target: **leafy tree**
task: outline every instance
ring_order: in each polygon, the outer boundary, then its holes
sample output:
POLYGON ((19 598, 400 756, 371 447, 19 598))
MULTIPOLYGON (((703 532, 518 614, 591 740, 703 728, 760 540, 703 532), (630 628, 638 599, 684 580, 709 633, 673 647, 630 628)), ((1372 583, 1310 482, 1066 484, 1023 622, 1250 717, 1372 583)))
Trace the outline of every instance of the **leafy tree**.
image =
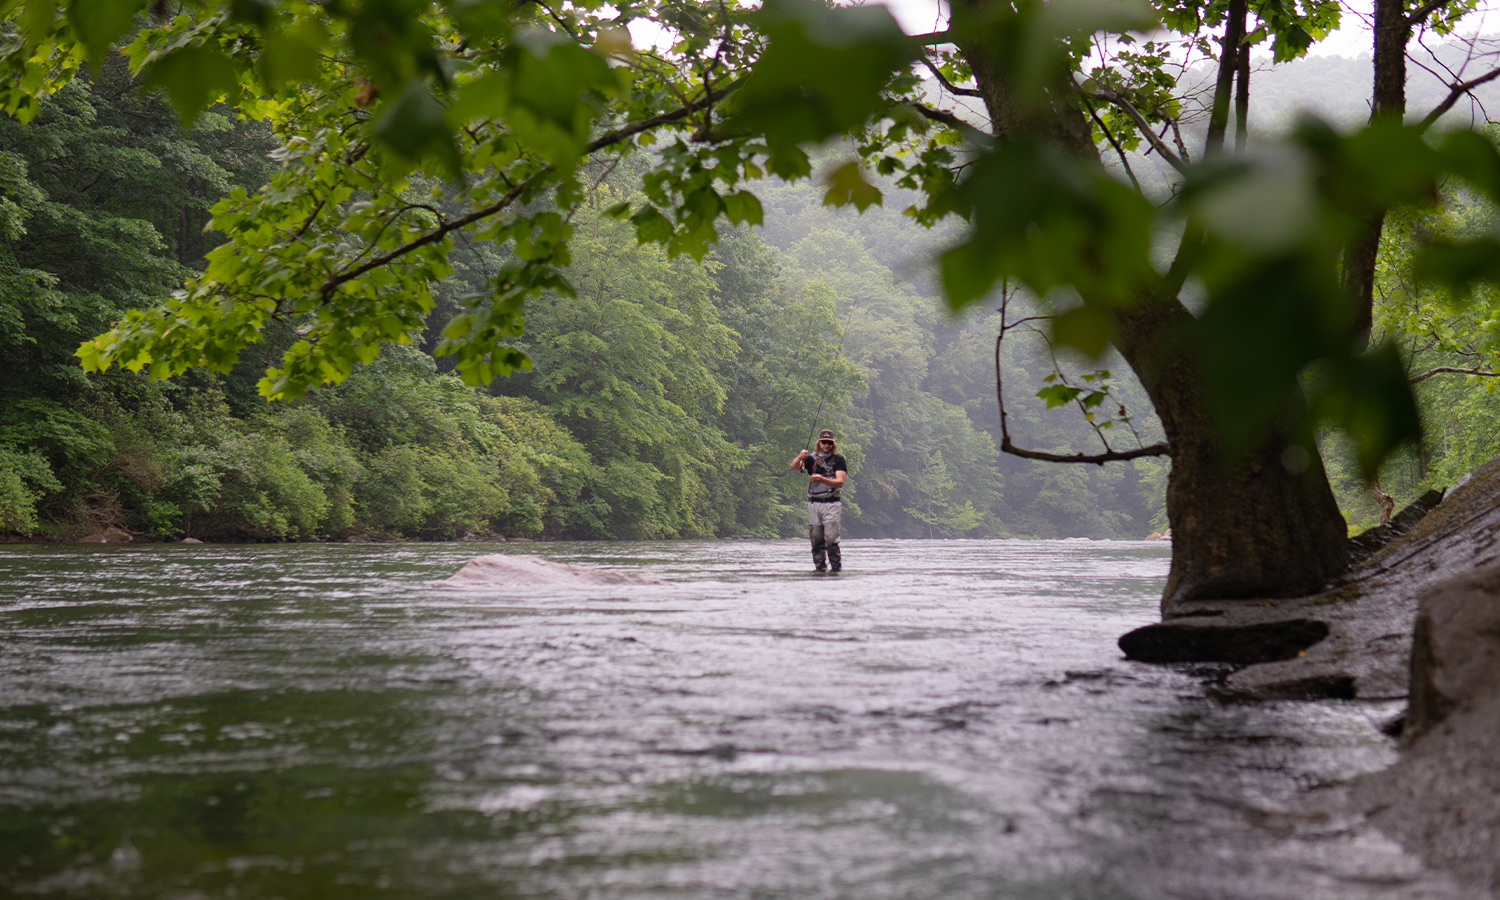
POLYGON ((172 531, 173 505, 152 495, 170 464, 155 425, 162 425, 163 396, 131 377, 84 378, 74 354, 78 344, 132 308, 151 304, 180 283, 216 237, 202 232, 208 207, 235 184, 257 179, 271 146, 257 130, 213 110, 202 114, 195 129, 184 131, 163 99, 138 93, 123 57, 112 57, 95 72, 76 77, 51 95, 28 124, 0 117, 0 275, 0 444, 26 463, 19 470, 28 498, 9 527, 27 533, 64 526, 86 531, 103 525, 130 526, 158 535, 172 531))
MULTIPOLYGON (((714 250, 710 272, 716 287, 714 299, 720 321, 733 331, 740 353, 721 362, 715 375, 725 387, 725 406, 718 418, 727 439, 739 448, 745 465, 726 485, 740 528, 753 534, 799 533, 804 526, 805 481, 787 477, 787 458, 810 441, 814 428, 839 423, 851 397, 862 385, 863 375, 844 353, 844 336, 833 291, 821 282, 797 285, 787 281, 781 256, 752 230, 742 227, 728 232, 714 250)), ((860 461, 855 441, 840 447, 860 461)))
POLYGON ((660 248, 639 243, 631 226, 603 215, 597 195, 579 206, 571 224, 575 234, 568 271, 572 295, 545 294, 530 305, 526 346, 534 371, 497 384, 498 389, 526 394, 542 402, 586 447, 599 468, 586 490, 595 493, 609 511, 603 535, 619 537, 708 536, 726 519, 710 502, 718 492, 717 483, 744 462, 715 422, 727 396, 715 373, 739 353, 731 331, 720 322, 712 299, 713 283, 703 268, 682 259, 671 260, 660 248))
MULTIPOLYGON (((1334 486, 1353 523, 1367 527, 1385 520, 1392 511, 1431 487, 1447 487, 1500 452, 1495 436, 1494 393, 1500 373, 1500 333, 1492 313, 1500 302, 1493 286, 1477 286, 1472 296, 1454 291, 1423 276, 1420 251, 1423 241, 1435 236, 1454 243, 1493 233, 1497 218, 1494 205, 1474 193, 1450 185, 1436 207, 1404 211, 1387 222, 1376 274, 1375 331, 1399 350, 1407 381, 1413 385, 1424 425, 1424 440, 1389 459, 1372 485, 1355 470, 1353 449, 1333 435, 1326 439, 1335 471, 1334 486)), ((1485 136, 1496 139, 1493 126, 1485 136)))
MULTIPOLYGON (((1276 150, 1234 156, 1227 143, 1231 106, 1247 125, 1249 48, 1265 43, 1279 60, 1295 58, 1338 23, 1339 5, 1321 0, 1296 8, 1238 0, 1191 6, 962 0, 944 33, 908 39, 880 7, 837 9, 786 0, 756 9, 662 1, 624 7, 513 7, 501 4, 205 4, 142 32, 129 49, 133 65, 190 115, 220 96, 273 120, 287 137, 281 170, 265 192, 237 194, 216 209, 213 225, 235 237, 169 305, 132 315, 79 352, 90 369, 119 363, 163 377, 198 364, 223 370, 274 321, 294 322, 300 336, 261 385, 268 396, 294 396, 375 357, 382 342, 408 340, 434 302, 429 285, 449 272, 448 249, 460 233, 510 242, 514 260, 495 273, 490 294, 446 326, 442 351, 475 383, 524 361, 513 347, 525 298, 570 290, 563 275, 574 229, 561 212, 581 200, 581 161, 654 142, 655 170, 645 178, 645 202, 610 209, 674 254, 704 255, 720 218, 757 223, 763 211, 744 183, 766 172, 797 179, 812 171, 804 145, 857 131, 865 163, 921 194, 912 214, 928 223, 956 213, 968 230, 940 259, 944 291, 954 305, 969 304, 1010 279, 1055 302, 1054 338, 1091 354, 1112 343, 1136 373, 1161 418, 1173 460, 1166 501, 1175 538, 1166 601, 1309 592, 1343 568, 1345 528, 1312 441, 1313 423, 1324 418, 1350 428, 1366 472, 1418 427, 1395 352, 1361 349, 1371 323, 1375 260, 1387 210, 1429 199, 1439 178, 1457 175, 1491 197, 1500 193, 1500 162, 1490 144, 1464 131, 1429 144, 1424 123, 1405 125, 1405 50, 1418 26, 1451 32, 1469 5, 1377 0, 1371 124, 1350 135, 1310 122, 1276 150), (1186 107, 1162 72, 1173 42, 1217 58, 1201 162, 1161 135, 1182 134, 1186 107), (1173 165, 1178 192, 1162 205, 1104 168, 1104 155, 1144 147, 1173 165), (928 103, 911 66, 923 63, 957 93, 982 102, 986 117, 978 125, 928 103), (448 215, 404 177, 417 164, 462 177, 465 214, 448 215), (628 52, 620 30, 638 16, 669 24, 670 51, 628 52), (1097 36, 1159 26, 1170 39, 1093 38, 1097 36)), ((11 13, 17 28, 0 103, 23 117, 35 110, 35 96, 124 35, 139 4, 24 4, 11 13)), ((1458 285, 1500 276, 1488 237, 1433 246, 1423 257, 1458 285)), ((828 201, 865 208, 882 197, 855 160, 828 175, 828 201)))

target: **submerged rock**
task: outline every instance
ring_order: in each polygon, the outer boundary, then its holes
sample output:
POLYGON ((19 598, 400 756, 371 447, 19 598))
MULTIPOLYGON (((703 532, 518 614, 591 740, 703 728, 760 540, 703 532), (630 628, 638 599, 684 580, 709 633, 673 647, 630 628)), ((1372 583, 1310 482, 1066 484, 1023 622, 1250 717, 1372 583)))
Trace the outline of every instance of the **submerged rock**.
POLYGON ((660 583, 634 574, 591 566, 559 563, 529 555, 509 554, 490 554, 471 559, 456 574, 440 583, 464 587, 584 587, 592 585, 660 583))

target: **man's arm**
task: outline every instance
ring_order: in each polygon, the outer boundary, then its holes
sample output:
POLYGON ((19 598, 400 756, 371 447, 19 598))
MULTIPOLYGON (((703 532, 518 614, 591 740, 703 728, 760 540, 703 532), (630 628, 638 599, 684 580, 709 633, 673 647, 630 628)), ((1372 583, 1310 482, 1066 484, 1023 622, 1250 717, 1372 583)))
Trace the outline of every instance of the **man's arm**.
POLYGON ((798 470, 804 468, 804 462, 808 455, 807 449, 802 449, 792 460, 789 467, 790 470, 798 470))
POLYGON ((842 470, 836 472, 834 477, 830 478, 822 475, 816 474, 811 475, 810 480, 814 482, 821 482, 832 486, 837 489, 844 485, 846 472, 842 470))
POLYGON ((810 477, 810 481, 815 482, 819 482, 830 485, 837 490, 842 488, 845 482, 847 471, 845 468, 838 468, 834 473, 833 477, 829 477, 813 473, 810 477))

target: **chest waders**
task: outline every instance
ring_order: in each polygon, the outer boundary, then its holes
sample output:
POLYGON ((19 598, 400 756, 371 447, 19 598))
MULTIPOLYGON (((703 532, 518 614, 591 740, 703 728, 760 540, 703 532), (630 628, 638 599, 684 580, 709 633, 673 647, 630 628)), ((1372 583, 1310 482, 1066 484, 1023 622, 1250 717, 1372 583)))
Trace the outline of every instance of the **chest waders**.
MULTIPOLYGON (((815 572, 839 572, 842 566, 841 553, 839 545, 842 505, 838 492, 829 486, 819 483, 810 483, 808 503, 808 526, 815 572)), ((833 454, 815 455, 811 459, 811 474, 817 474, 832 478, 837 474, 831 462, 833 454)))

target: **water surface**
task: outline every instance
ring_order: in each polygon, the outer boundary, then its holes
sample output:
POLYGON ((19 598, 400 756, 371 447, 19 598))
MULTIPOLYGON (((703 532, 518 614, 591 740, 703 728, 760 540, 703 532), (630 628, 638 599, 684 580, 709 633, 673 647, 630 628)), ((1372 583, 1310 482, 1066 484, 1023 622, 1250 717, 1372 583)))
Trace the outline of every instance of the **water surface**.
POLYGON ((1233 704, 1215 696, 1213 669, 1132 664, 1115 647, 1119 634, 1154 620, 1169 548, 1153 542, 845 542, 846 574, 813 578, 802 541, 613 544, 0 547, 0 873, 0 894, 49 897, 234 898, 1108 898, 1442 898, 1462 896, 1363 823, 1300 812, 1309 791, 1390 764, 1396 752, 1378 728, 1398 707, 1359 702, 1233 704), (585 589, 459 589, 433 584, 479 553, 497 551, 626 570, 660 583, 585 589))

